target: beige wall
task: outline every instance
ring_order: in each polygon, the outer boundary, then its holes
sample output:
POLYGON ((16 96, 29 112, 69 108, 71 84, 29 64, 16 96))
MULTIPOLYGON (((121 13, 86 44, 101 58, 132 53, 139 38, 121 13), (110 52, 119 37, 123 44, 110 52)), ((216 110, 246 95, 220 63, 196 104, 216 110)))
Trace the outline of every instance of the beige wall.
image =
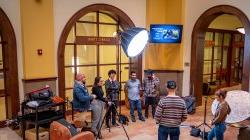
MULTIPOLYGON (((198 19, 200 15, 206 11, 208 9, 213 7, 217 5, 230 5, 235 7, 239 9, 244 12, 247 16, 249 19, 250 15, 250 8, 249 10, 250 1, 246 0, 229 0, 231 1, 225 0, 219 0, 221 1, 215 0, 193 0, 191 1, 185 1, 185 16, 184 29, 183 36, 184 50, 183 63, 190 63, 191 57, 191 36, 193 28, 195 23, 198 19)), ((184 69, 183 88, 184 94, 185 95, 189 95, 190 81, 190 66, 185 66, 184 69)))
POLYGON ((22 39, 23 48, 24 70, 24 79, 32 79, 39 78, 54 77, 56 76, 54 54, 55 56, 54 32, 54 28, 53 5, 53 1, 49 0, 22 0, 20 4, 21 9, 22 39), (42 55, 37 55, 37 49, 42 49, 43 53, 42 55))
MULTIPOLYGON (((183 61, 182 57, 183 51, 183 45, 181 44, 149 44, 147 48, 145 50, 145 69, 167 70, 182 70, 183 68, 183 61)), ((183 5, 183 0, 147 0, 147 28, 149 29, 150 24, 182 24, 183 18, 182 14, 184 6, 183 5)))

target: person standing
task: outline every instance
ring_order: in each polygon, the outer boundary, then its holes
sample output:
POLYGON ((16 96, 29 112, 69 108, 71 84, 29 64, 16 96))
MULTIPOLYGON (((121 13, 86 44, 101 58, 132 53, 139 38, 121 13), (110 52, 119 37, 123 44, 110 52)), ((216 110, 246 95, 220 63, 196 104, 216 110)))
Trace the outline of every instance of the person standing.
POLYGON ((111 109, 108 109, 107 115, 106 118, 106 125, 109 129, 109 126, 110 128, 109 121, 111 117, 111 113, 112 115, 112 125, 119 125, 116 122, 116 117, 117 113, 116 115, 117 110, 116 109, 118 105, 119 101, 119 94, 120 86, 119 82, 115 79, 116 75, 116 71, 114 70, 109 70, 108 75, 109 77, 110 78, 105 81, 105 88, 107 97, 110 102, 112 102, 111 109))
POLYGON ((136 122, 134 114, 135 105, 136 107, 138 112, 139 120, 144 121, 145 121, 144 117, 142 115, 142 110, 140 96, 140 83, 139 79, 136 78, 136 72, 132 71, 131 71, 130 75, 130 79, 126 82, 125 87, 125 91, 128 95, 129 102, 130 106, 130 114, 132 122, 136 122))
POLYGON ((148 109, 150 104, 152 108, 152 117, 154 118, 155 113, 155 109, 157 105, 157 97, 159 93, 159 86, 160 82, 158 77, 156 77, 154 71, 152 70, 148 70, 146 71, 147 77, 144 78, 143 82, 142 87, 144 91, 145 103, 145 117, 148 118, 148 109))
POLYGON ((226 126, 225 121, 228 114, 230 114, 231 110, 230 106, 229 105, 225 100, 227 92, 228 91, 219 90, 215 92, 215 97, 216 99, 219 103, 214 116, 213 120, 211 121, 211 125, 215 125, 214 126, 211 131, 208 135, 208 140, 212 140, 215 136, 216 138, 216 140, 223 140, 225 129, 226 131, 226 126))
POLYGON ((180 130, 180 124, 187 119, 187 113, 186 106, 184 100, 180 97, 176 95, 176 83, 173 81, 168 81, 167 84, 167 89, 168 95, 165 97, 161 98, 157 107, 155 115, 155 119, 157 124, 159 124, 158 133, 158 140, 167 140, 168 138, 168 136, 170 136, 170 140, 179 140, 180 130))

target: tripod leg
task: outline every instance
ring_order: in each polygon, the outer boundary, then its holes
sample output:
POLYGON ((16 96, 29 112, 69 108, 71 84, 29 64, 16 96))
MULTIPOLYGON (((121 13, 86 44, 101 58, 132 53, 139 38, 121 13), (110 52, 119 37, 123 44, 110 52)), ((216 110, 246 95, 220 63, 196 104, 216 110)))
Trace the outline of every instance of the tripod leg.
POLYGON ((205 125, 211 129, 212 129, 206 122, 205 125))
MULTIPOLYGON (((111 107, 109 106, 107 111, 103 119, 99 130, 98 131, 98 135, 97 133, 96 140, 97 140, 100 135, 101 130, 104 123, 108 114, 108 110, 109 111, 111 107)), ((109 128, 109 133, 110 131, 110 126, 109 128)))
MULTIPOLYGON (((121 123, 123 129, 128 139, 129 140, 130 140, 130 139, 126 130, 123 124, 121 123)), ((117 110, 116 111, 117 116, 118 114, 118 119, 119 117, 117 110)), ((120 115, 121 115, 121 114, 120 113, 120 115)), ((118 121, 119 123, 119 120, 118 121)))

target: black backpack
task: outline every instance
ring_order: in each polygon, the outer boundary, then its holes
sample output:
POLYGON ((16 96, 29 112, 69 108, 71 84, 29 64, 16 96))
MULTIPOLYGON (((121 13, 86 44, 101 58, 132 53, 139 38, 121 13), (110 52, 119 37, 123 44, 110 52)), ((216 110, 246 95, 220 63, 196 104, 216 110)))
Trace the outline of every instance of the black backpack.
POLYGON ((186 105, 188 115, 189 114, 191 114, 195 113, 196 107, 196 98, 192 96, 187 96, 183 97, 183 99, 184 100, 186 105))
POLYGON ((128 125, 129 120, 127 116, 121 114, 120 116, 119 114, 119 121, 121 124, 128 125))

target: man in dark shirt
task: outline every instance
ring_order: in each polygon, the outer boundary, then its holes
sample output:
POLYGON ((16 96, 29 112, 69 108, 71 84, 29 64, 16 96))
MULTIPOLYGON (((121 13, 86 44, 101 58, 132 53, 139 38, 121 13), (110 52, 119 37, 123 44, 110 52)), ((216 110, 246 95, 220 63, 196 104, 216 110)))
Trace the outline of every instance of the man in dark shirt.
POLYGON ((159 87, 160 83, 159 78, 155 76, 155 74, 153 70, 146 70, 146 74, 147 74, 145 78, 144 78, 142 83, 142 87, 144 91, 145 103, 145 117, 148 118, 148 109, 150 104, 152 107, 152 116, 154 119, 155 109, 157 105, 157 97, 159 93, 159 87))
POLYGON ((118 105, 119 101, 119 94, 120 86, 119 82, 115 79, 116 73, 116 71, 115 70, 111 70, 108 72, 109 80, 108 78, 105 82, 105 87, 106 93, 108 100, 112 102, 113 104, 107 113, 106 120, 106 126, 110 128, 109 121, 111 117, 111 112, 112 114, 112 125, 119 125, 116 122, 116 111, 117 113, 116 109, 118 105))

